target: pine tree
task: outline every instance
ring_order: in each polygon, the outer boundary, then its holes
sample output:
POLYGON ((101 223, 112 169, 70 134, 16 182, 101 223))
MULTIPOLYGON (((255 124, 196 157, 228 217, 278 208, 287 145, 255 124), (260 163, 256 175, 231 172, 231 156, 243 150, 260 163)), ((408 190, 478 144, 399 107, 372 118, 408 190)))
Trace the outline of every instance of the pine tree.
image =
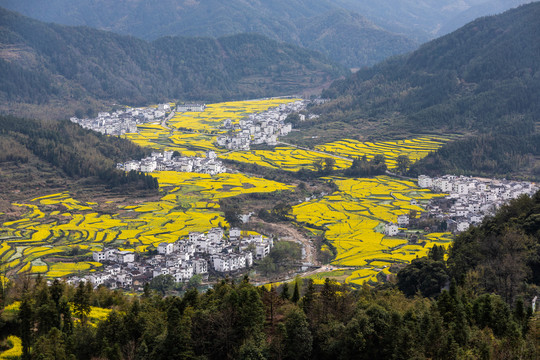
POLYGON ((31 359, 30 350, 32 346, 32 330, 34 327, 33 320, 33 312, 31 304, 29 299, 25 296, 21 303, 18 317, 20 322, 20 330, 22 345, 22 360, 27 360, 31 359))
POLYGON ((81 320, 81 324, 85 325, 87 320, 87 316, 88 316, 91 310, 90 301, 90 295, 87 290, 83 282, 79 282, 78 286, 73 299, 73 306, 74 314, 81 320))
POLYGON ((299 301, 300 297, 298 281, 299 280, 295 281, 295 284, 291 301, 296 304, 299 301))
POLYGON ((281 295, 281 299, 285 300, 289 300, 290 296, 289 292, 289 288, 288 283, 284 283, 282 289, 281 295))

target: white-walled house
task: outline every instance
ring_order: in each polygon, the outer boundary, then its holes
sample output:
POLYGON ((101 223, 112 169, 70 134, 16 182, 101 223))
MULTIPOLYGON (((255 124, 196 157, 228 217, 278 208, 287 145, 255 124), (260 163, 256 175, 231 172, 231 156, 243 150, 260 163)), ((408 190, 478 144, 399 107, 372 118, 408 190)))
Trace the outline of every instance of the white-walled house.
POLYGON ((409 225, 409 215, 403 214, 402 215, 398 215, 397 219, 397 223, 400 227, 404 227, 409 225))
POLYGON ((387 223, 385 226, 385 234, 389 236, 394 236, 398 234, 399 229, 397 224, 393 223, 387 223))
POLYGON ((159 244, 157 250, 159 254, 168 255, 172 253, 174 249, 174 245, 173 243, 169 243, 163 242, 159 244))
POLYGON ((240 228, 230 228, 229 232, 229 236, 231 239, 235 238, 234 239, 240 238, 241 234, 241 232, 240 228))

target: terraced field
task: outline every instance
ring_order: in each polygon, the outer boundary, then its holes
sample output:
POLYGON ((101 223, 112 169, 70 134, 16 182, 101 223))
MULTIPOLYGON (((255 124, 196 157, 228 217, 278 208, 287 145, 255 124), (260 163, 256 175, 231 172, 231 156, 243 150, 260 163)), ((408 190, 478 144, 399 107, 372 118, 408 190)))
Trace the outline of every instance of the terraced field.
POLYGON ((5 266, 18 272, 43 273, 50 277, 58 277, 99 268, 101 263, 86 261, 78 261, 74 254, 85 256, 91 255, 92 251, 100 249, 105 244, 132 251, 143 251, 162 242, 172 242, 192 231, 206 231, 213 227, 227 224, 220 211, 218 202, 220 198, 255 192, 270 192, 291 189, 291 186, 272 181, 240 174, 223 174, 213 177, 202 174, 167 172, 153 173, 159 180, 164 195, 157 201, 149 201, 134 205, 118 207, 118 213, 107 214, 96 211, 97 204, 90 202, 83 203, 74 199, 67 193, 57 193, 33 199, 27 204, 17 204, 27 209, 26 216, 18 220, 3 223, 0 227, 0 259, 5 266))
POLYGON ((241 119, 249 114, 263 112, 273 107, 296 101, 297 99, 265 99, 263 100, 255 100, 228 102, 219 103, 207 105, 205 112, 193 112, 177 113, 169 122, 170 127, 176 129, 187 129, 192 131, 201 133, 213 131, 225 132, 219 129, 225 119, 231 119, 232 124, 237 124, 241 119))
POLYGON ((232 152, 224 155, 220 155, 219 158, 237 161, 241 162, 254 163, 262 166, 291 171, 297 171, 303 168, 314 170, 313 165, 316 160, 327 157, 332 157, 336 163, 335 169, 344 169, 351 166, 352 161, 346 160, 330 155, 325 155, 314 151, 310 151, 289 147, 279 146, 271 150, 263 150, 241 151, 232 152))
POLYGON ((195 156, 200 157, 204 156, 207 151, 211 150, 217 152, 224 151, 220 148, 217 148, 214 144, 217 136, 209 134, 198 134, 184 133, 176 131, 172 131, 165 128, 158 124, 138 125, 139 133, 129 133, 124 136, 130 140, 143 147, 148 147, 162 151, 179 151, 185 156, 195 156))
POLYGON ((263 166, 291 171, 297 171, 303 168, 314 170, 313 164, 316 160, 327 157, 332 157, 336 162, 335 169, 342 169, 350 167, 354 158, 366 156, 369 161, 376 155, 384 155, 389 169, 396 167, 396 159, 401 155, 408 155, 412 163, 426 156, 431 152, 436 150, 447 142, 452 140, 452 137, 435 136, 431 137, 426 136, 411 139, 379 142, 362 142, 346 139, 330 143, 315 146, 316 151, 312 151, 285 146, 278 146, 271 150, 236 151, 222 155, 219 158, 257 164, 263 166))
POLYGON ((407 155, 413 163, 414 162, 426 156, 431 152, 435 151, 451 140, 455 139, 455 137, 449 136, 423 136, 417 138, 393 141, 373 142, 361 142, 356 140, 346 139, 321 145, 314 147, 318 150, 351 158, 366 156, 368 160, 372 159, 375 155, 385 155, 386 163, 389 168, 395 168, 397 157, 401 155, 407 155))
POLYGON ((207 105, 205 112, 190 112, 178 113, 167 123, 168 129, 159 124, 146 124, 138 126, 138 133, 125 134, 127 138, 141 146, 154 148, 162 151, 167 150, 178 151, 187 156, 204 156, 206 151, 224 152, 225 150, 214 145, 217 134, 226 133, 220 127, 226 119, 231 119, 232 123, 236 124, 244 117, 252 113, 262 112, 282 104, 293 102, 299 99, 267 99, 265 100, 255 100, 219 103, 207 105))
POLYGON ((380 272, 388 272, 388 267, 394 263, 406 263, 417 257, 425 256, 431 247, 435 244, 446 246, 450 244, 452 237, 450 233, 428 234, 416 244, 411 244, 405 239, 386 237, 382 232, 382 224, 396 221, 398 215, 407 214, 410 210, 423 211, 422 207, 409 204, 413 198, 421 204, 437 195, 425 189, 420 189, 412 182, 382 176, 371 179, 351 179, 335 178, 339 191, 323 198, 294 206, 293 213, 296 221, 308 227, 325 228, 325 236, 337 251, 337 255, 332 265, 362 267, 347 278, 348 282, 360 284, 365 280, 374 280, 380 272))
MULTIPOLYGON (((159 199, 114 207, 112 211, 103 211, 100 203, 79 201, 66 192, 46 195, 16 205, 26 210, 23 218, 0 224, 0 262, 13 273, 39 273, 55 277, 98 269, 102 264, 88 261, 90 253, 107 245, 130 251, 147 251, 162 242, 172 242, 192 231, 206 231, 212 227, 227 225, 217 201, 222 198, 257 192, 264 193, 292 189, 293 186, 240 174, 223 174, 213 177, 201 174, 169 172, 152 173, 158 178, 161 190, 159 199)), ((398 215, 407 213, 411 210, 423 211, 422 206, 410 205, 413 198, 421 205, 436 195, 427 190, 418 188, 413 182, 382 176, 371 179, 332 178, 340 190, 320 199, 298 204, 293 207, 294 220, 305 228, 315 233, 322 232, 338 253, 332 264, 349 267, 329 275, 355 284, 379 280, 387 275, 391 264, 408 262, 417 257, 424 256, 434 244, 449 245, 452 238, 450 234, 423 234, 418 244, 411 244, 403 239, 386 237, 382 233, 383 223, 396 221, 398 215)), ((365 155, 369 159, 378 154, 384 155, 389 168, 395 167, 398 155, 407 155, 415 162, 454 138, 450 136, 423 136, 407 140, 376 142, 362 142, 347 139, 317 146, 314 151, 286 146, 279 146, 272 150, 239 151, 226 153, 213 145, 216 135, 223 132, 220 127, 226 118, 235 123, 248 114, 262 111, 296 99, 276 99, 209 104, 205 112, 177 114, 167 125, 170 130, 158 124, 139 125, 139 133, 125 136, 140 145, 162 150, 177 150, 188 156, 201 156, 208 150, 218 151, 220 158, 258 164, 263 166, 291 171, 297 171, 303 168, 313 169, 314 161, 327 157, 334 158, 337 170, 349 167, 353 159, 365 155)), ((315 280, 324 281, 320 273, 315 280)))

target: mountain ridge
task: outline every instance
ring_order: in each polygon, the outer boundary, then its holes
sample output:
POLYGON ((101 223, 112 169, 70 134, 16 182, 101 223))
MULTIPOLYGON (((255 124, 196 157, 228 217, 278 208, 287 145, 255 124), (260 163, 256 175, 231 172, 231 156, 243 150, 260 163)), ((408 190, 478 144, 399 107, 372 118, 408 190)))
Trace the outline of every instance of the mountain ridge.
POLYGON ((538 137, 540 105, 537 100, 540 93, 540 45, 537 40, 540 36, 540 3, 531 3, 495 16, 480 18, 453 32, 423 45, 415 52, 390 59, 371 68, 361 70, 343 80, 336 81, 322 95, 334 99, 317 109, 323 115, 314 128, 306 131, 306 139, 323 128, 326 132, 346 126, 350 135, 384 137, 389 134, 404 134, 421 132, 442 133, 457 133, 482 137, 474 140, 464 139, 458 141, 459 146, 449 144, 420 162, 429 167, 417 167, 417 172, 432 171, 474 174, 476 165, 476 172, 486 176, 534 173, 533 177, 540 176, 540 150, 535 144, 538 137), (514 146, 519 141, 532 145, 528 147, 514 146))
POLYGON ((161 102, 172 99, 197 99, 209 102, 230 99, 253 98, 297 93, 309 88, 317 87, 346 74, 347 70, 333 63, 318 53, 287 44, 279 43, 261 35, 251 34, 232 35, 218 39, 206 38, 166 37, 151 42, 86 27, 73 27, 39 22, 0 8, 1 34, 0 71, 3 81, 0 85, 0 97, 9 109, 21 103, 46 104, 58 99, 60 107, 63 100, 91 104, 96 101, 107 101, 131 105, 161 102))
POLYGON ((150 3, 139 1, 118 1, 113 3, 108 1, 76 2, 55 0, 45 3, 30 1, 24 3, 5 1, 0 4, 35 18, 67 25, 83 25, 138 37, 150 41, 165 36, 198 36, 219 37, 242 33, 257 33, 274 39, 321 52, 333 60, 349 67, 358 67, 375 64, 390 55, 394 55, 410 51, 416 48, 418 43, 398 34, 383 29, 357 13, 351 16, 351 11, 343 8, 328 0, 309 1, 297 0, 292 1, 278 0, 272 2, 233 0, 225 3, 217 0, 209 0, 202 2, 195 2, 168 0, 150 3), (345 33, 339 33, 330 48, 320 46, 311 39, 304 40, 305 34, 311 30, 321 33, 339 30, 333 23, 322 21, 336 11, 342 12, 341 20, 346 21, 352 31, 345 33), (356 33, 371 37, 367 41, 357 42, 351 40, 351 35, 356 33), (362 21, 350 21, 349 16, 360 17, 362 21), (361 54, 356 58, 351 54, 361 54))

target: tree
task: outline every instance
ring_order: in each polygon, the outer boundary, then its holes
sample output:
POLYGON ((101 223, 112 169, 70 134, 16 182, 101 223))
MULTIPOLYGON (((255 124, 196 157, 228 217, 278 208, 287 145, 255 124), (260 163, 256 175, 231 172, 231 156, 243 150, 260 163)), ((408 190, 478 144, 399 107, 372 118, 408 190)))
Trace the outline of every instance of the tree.
POLYGON ((408 155, 399 155, 396 160, 396 172, 400 174, 404 174, 408 171, 409 167, 412 163, 408 155))
POLYGON ((253 337, 251 337, 243 343, 239 350, 238 359, 241 360, 266 360, 267 358, 265 355, 265 342, 264 337, 260 337, 256 339, 253 337))
POLYGON ((324 157, 324 173, 328 174, 332 173, 334 169, 336 164, 336 160, 334 158, 330 157, 326 157, 325 159, 324 157))
POLYGON ((202 282, 202 275, 200 274, 194 274, 189 280, 187 285, 188 289, 196 289, 202 282))
POLYGON ((305 313, 309 315, 313 307, 315 300, 315 295, 316 297, 314 282, 312 278, 308 279, 308 285, 305 294, 302 299, 301 306, 305 313))
POLYGON ((83 282, 79 282, 79 284, 76 290, 73 300, 73 309, 74 315, 78 317, 83 325, 86 324, 87 318, 91 310, 90 301, 90 294, 85 286, 83 282))
POLYGON ((155 354, 157 358, 165 360, 186 360, 194 358, 194 353, 192 348, 191 333, 191 319, 188 314, 182 315, 175 305, 171 305, 167 312, 167 331, 166 336, 161 345, 156 348, 155 354))
POLYGON ((237 226, 241 225, 242 222, 240 216, 240 210, 237 208, 228 208, 224 210, 224 217, 226 221, 231 225, 229 226, 237 226))
POLYGON ((25 296, 21 303, 19 312, 18 316, 20 323, 20 329, 22 345, 22 359, 27 360, 31 358, 30 354, 30 350, 32 345, 32 332, 34 327, 33 320, 33 313, 31 304, 29 299, 25 296))
POLYGON ((322 158, 318 158, 313 162, 313 166, 317 172, 322 172, 324 167, 324 159, 322 158))
POLYGON ((306 316, 299 308, 295 307, 287 314, 284 324, 285 335, 284 336, 284 359, 289 360, 295 359, 296 360, 310 359, 313 345, 313 339, 306 316))
POLYGON ((156 291, 160 292, 163 296, 170 290, 174 287, 174 279, 172 275, 168 274, 166 275, 160 275, 152 279, 149 285, 150 289, 156 290, 156 291))
POLYGON ((294 288, 293 293, 291 300, 292 302, 296 304, 299 301, 300 297, 299 290, 298 279, 296 279, 294 288))
POLYGON ((292 206, 289 204, 282 202, 277 203, 272 210, 272 215, 277 219, 281 221, 285 221, 289 219, 292 213, 292 206))
POLYGON ((442 261, 444 260, 445 250, 443 246, 434 245, 430 250, 428 256, 431 259, 435 261, 442 261))
POLYGON ((371 161, 372 164, 377 165, 385 164, 385 156, 381 154, 378 154, 374 156, 371 161))
POLYGON ((56 328, 52 328, 48 334, 38 338, 33 348, 33 353, 37 355, 35 359, 46 360, 65 360, 72 359, 69 354, 66 348, 63 335, 61 331, 56 328))
POLYGON ((406 296, 414 296, 419 290, 423 296, 430 297, 439 294, 441 290, 447 283, 449 279, 446 268, 443 262, 434 260, 427 258, 413 259, 412 262, 398 273, 398 287, 406 296))
POLYGON ((288 283, 285 282, 282 287, 281 298, 284 300, 289 300, 290 296, 289 292, 289 288, 288 283))

